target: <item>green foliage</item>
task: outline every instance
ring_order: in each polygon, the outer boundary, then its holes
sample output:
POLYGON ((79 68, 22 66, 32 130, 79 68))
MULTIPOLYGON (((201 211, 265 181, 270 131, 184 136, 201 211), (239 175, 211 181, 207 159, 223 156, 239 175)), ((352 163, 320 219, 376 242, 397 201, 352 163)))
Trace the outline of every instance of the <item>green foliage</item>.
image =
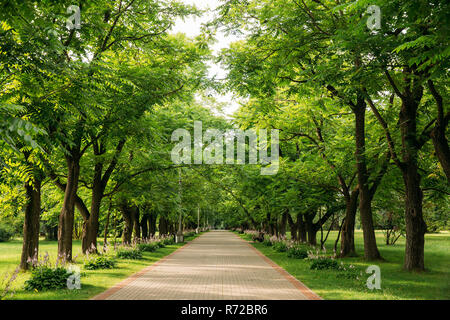
POLYGON ((290 246, 287 250, 287 257, 291 258, 300 259, 304 259, 308 257, 308 254, 306 249, 297 245, 293 245, 295 246, 290 246))
POLYGON ((315 270, 328 270, 330 269, 334 270, 338 270, 339 266, 338 262, 334 259, 322 257, 320 257, 317 259, 312 260, 312 262, 310 266, 310 269, 315 270))
POLYGON ((113 257, 105 255, 101 255, 99 256, 92 256, 85 262, 84 267, 84 268, 88 270, 107 269, 112 269, 115 267, 116 263, 115 259, 113 257))
POLYGON ((262 243, 263 245, 269 247, 273 245, 271 240, 269 238, 265 237, 262 243))
POLYGON ((24 290, 31 291, 35 290, 39 291, 46 290, 62 289, 67 288, 67 280, 73 273, 66 270, 65 268, 61 267, 52 268, 47 266, 43 266, 35 268, 32 272, 31 278, 25 282, 24 290))
POLYGON ((174 237, 168 237, 158 242, 160 243, 160 244, 164 246, 165 245, 171 245, 175 244, 175 242, 173 238, 174 237))
POLYGON ((13 228, 9 226, 4 224, 0 224, 0 242, 4 242, 8 241, 13 237, 14 233, 14 232, 13 228))
POLYGON ((159 242, 150 242, 146 243, 141 243, 137 245, 137 249, 140 251, 145 252, 153 252, 157 250, 160 246, 159 242))
POLYGON ((285 241, 278 241, 274 242, 272 247, 275 251, 280 252, 286 252, 287 250, 287 243, 286 245, 285 241))
POLYGON ((116 255, 118 258, 125 259, 130 259, 137 260, 142 259, 142 253, 139 249, 135 248, 122 247, 117 250, 116 255))

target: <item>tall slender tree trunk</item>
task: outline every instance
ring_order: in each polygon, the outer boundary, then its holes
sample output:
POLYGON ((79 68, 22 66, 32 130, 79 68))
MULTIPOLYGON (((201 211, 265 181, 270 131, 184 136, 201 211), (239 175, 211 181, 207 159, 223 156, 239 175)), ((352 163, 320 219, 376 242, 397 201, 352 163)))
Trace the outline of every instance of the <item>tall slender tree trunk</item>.
POLYGON ((58 259, 62 259, 64 261, 72 261, 72 242, 74 222, 74 211, 77 192, 79 179, 80 169, 78 152, 74 155, 66 157, 67 166, 68 170, 67 181, 63 203, 62 209, 59 217, 58 236, 58 259))
POLYGON ((148 223, 149 229, 149 236, 151 237, 155 237, 156 233, 157 212, 153 211, 151 213, 150 211, 148 223))
POLYGON ((450 117, 450 112, 444 113, 444 103, 442 95, 436 89, 432 80, 428 80, 428 86, 436 102, 437 110, 437 117, 436 124, 430 135, 432 140, 437 157, 441 165, 449 183, 450 183, 450 149, 446 134, 446 131, 450 117))
POLYGON ((285 237, 286 233, 286 226, 288 217, 287 217, 289 213, 288 212, 287 210, 283 212, 280 220, 279 229, 279 236, 281 237, 285 237))
POLYGON ((123 236, 123 242, 126 246, 127 245, 131 244, 133 226, 131 209, 126 202, 124 202, 120 204, 120 209, 122 213, 124 221, 123 236))
POLYGON ((39 236, 41 201, 41 180, 35 177, 33 184, 27 183, 25 185, 26 196, 27 200, 25 208, 25 213, 23 229, 23 245, 20 266, 21 269, 26 270, 30 267, 32 267, 32 261, 38 257, 39 236))
POLYGON ((318 230, 313 223, 313 219, 314 215, 309 214, 305 214, 304 216, 307 235, 307 242, 311 245, 315 246, 317 243, 316 235, 318 230))
POLYGON ((357 171, 359 190, 359 205, 361 221, 363 230, 364 244, 364 253, 365 259, 369 261, 374 260, 381 259, 381 257, 377 247, 373 221, 371 201, 372 199, 368 184, 368 174, 365 153, 365 120, 366 104, 362 95, 358 93, 357 102, 354 108, 355 120, 355 128, 356 150, 355 154, 356 158, 357 171))
POLYGON ((301 242, 305 243, 307 242, 307 238, 306 225, 304 220, 304 216, 303 214, 299 214, 298 216, 297 214, 297 220, 298 236, 298 240, 301 242))
POLYGON ((163 236, 167 235, 168 231, 168 227, 167 220, 161 214, 159 221, 159 236, 163 236))
POLYGON ((418 156, 417 141, 416 114, 422 92, 418 92, 415 99, 403 99, 401 114, 400 121, 401 119, 402 142, 403 148, 403 161, 402 172, 406 191, 405 204, 406 242, 404 268, 410 271, 424 271, 424 237, 426 230, 426 225, 423 218, 422 205, 423 194, 420 185, 421 177, 418 171, 418 156))
POLYGON ((353 256, 357 256, 355 249, 354 240, 354 236, 355 220, 358 204, 359 189, 352 192, 346 200, 346 211, 344 221, 341 232, 341 247, 339 256, 342 257, 353 256))
POLYGON ((134 241, 137 242, 139 241, 141 237, 140 228, 140 212, 139 207, 135 206, 132 209, 132 216, 131 214, 133 226, 134 232, 134 241))
POLYGON ((297 225, 293 220, 290 214, 288 212, 288 221, 291 234, 291 240, 296 241, 297 241, 298 237, 297 236, 297 225))
POLYGON ((142 239, 145 240, 149 238, 148 226, 149 224, 149 214, 148 212, 144 212, 142 216, 140 226, 141 224, 142 239))
POLYGON ((92 192, 91 201, 91 205, 90 214, 88 219, 84 221, 83 227, 82 244, 82 253, 97 253, 97 238, 99 230, 99 219, 101 204, 102 198, 103 200, 104 189, 101 182, 101 170, 95 174, 92 192))

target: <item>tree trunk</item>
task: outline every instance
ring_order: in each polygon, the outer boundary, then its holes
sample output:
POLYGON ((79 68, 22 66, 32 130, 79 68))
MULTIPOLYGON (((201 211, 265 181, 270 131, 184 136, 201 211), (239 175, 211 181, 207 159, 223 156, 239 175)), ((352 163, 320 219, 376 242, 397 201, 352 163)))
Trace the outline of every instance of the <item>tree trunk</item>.
POLYGON ((168 226, 167 221, 164 216, 160 216, 159 223, 159 237, 167 235, 168 231, 168 226))
POLYGON ((125 202, 120 205, 120 209, 122 213, 124 219, 123 238, 123 243, 126 245, 132 244, 131 243, 133 226, 131 214, 131 210, 127 203, 125 202))
POLYGON ((298 216, 297 214, 297 222, 298 236, 298 240, 304 243, 308 242, 307 241, 307 237, 306 226, 303 218, 303 214, 299 214, 298 216))
POLYGON ((279 236, 281 237, 285 237, 286 233, 286 227, 287 221, 288 211, 284 211, 281 217, 279 227, 279 236))
POLYGON ((91 208, 89 218, 85 221, 83 225, 82 248, 82 253, 97 253, 97 238, 99 230, 99 219, 102 197, 103 199, 104 189, 101 182, 101 170, 98 177, 96 172, 94 179, 91 202, 91 208))
POLYGON ((341 232, 341 248, 339 256, 342 257, 353 256, 357 255, 355 250, 354 239, 354 234, 355 220, 357 209, 358 203, 359 189, 354 190, 348 199, 346 199, 346 211, 344 221, 341 232))
POLYGON ((155 212, 150 212, 148 220, 149 230, 149 236, 151 237, 155 237, 156 233, 156 227, 157 213, 155 212))
POLYGON ((426 225, 423 219, 422 204, 423 195, 420 184, 421 178, 418 172, 418 164, 417 166, 418 157, 416 123, 416 114, 420 99, 415 100, 404 99, 402 104, 401 117, 401 124, 403 151, 403 163, 402 172, 406 191, 405 204, 406 236, 406 242, 404 268, 410 271, 424 271, 424 235, 426 231, 426 225))
POLYGON ((306 214, 305 215, 305 223, 307 235, 307 240, 309 244, 314 246, 317 244, 316 235, 318 230, 313 223, 313 219, 314 215, 306 214))
POLYGON ((74 221, 74 211, 78 185, 80 171, 79 158, 77 155, 73 155, 66 158, 67 166, 68 170, 67 181, 65 192, 62 209, 59 217, 58 236, 58 259, 62 259, 64 261, 72 261, 72 241, 74 221))
POLYGON ((41 180, 34 178, 34 187, 27 183, 25 185, 27 201, 25 209, 25 213, 23 229, 23 245, 20 266, 21 270, 27 270, 28 268, 33 266, 33 262, 38 258, 39 234, 41 203, 41 180))
POLYGON ((140 225, 141 225, 142 237, 143 240, 145 240, 149 238, 148 231, 149 212, 145 212, 142 217, 140 225))
POLYGON ((140 221, 139 223, 140 218, 139 207, 135 206, 134 207, 132 211, 132 217, 134 232, 134 236, 133 240, 136 242, 138 242, 139 241, 141 237, 140 230, 140 221))
POLYGON ((373 222, 371 203, 372 198, 370 192, 368 184, 368 175, 365 154, 365 117, 366 105, 362 95, 358 94, 357 102, 354 108, 355 120, 355 128, 356 150, 355 154, 356 160, 358 180, 359 190, 359 205, 361 221, 363 230, 364 244, 364 251, 365 259, 369 261, 374 260, 381 259, 377 246, 373 222))
POLYGON ((288 212, 288 221, 291 234, 291 240, 296 241, 297 241, 297 226, 295 222, 293 220, 290 214, 288 212))
POLYGON ((432 94, 435 99, 437 107, 437 119, 436 124, 430 135, 432 139, 436 154, 437 157, 441 165, 449 183, 450 183, 450 150, 448 142, 446 135, 446 130, 450 116, 450 112, 444 115, 443 99, 436 89, 432 80, 428 80, 428 86, 432 94))

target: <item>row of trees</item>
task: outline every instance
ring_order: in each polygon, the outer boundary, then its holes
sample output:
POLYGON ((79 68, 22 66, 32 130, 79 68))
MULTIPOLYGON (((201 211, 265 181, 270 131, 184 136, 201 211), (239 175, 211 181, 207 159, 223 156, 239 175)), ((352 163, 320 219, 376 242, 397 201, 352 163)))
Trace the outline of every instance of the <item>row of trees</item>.
MULTIPOLYGON (((259 193, 264 200, 255 206, 275 208, 271 202, 281 195, 290 195, 289 185, 296 185, 294 193, 299 207, 296 225, 301 231, 304 223, 314 243, 316 229, 340 207, 346 208, 342 231, 341 256, 354 254, 354 239, 355 216, 358 208, 364 236, 365 258, 369 260, 381 259, 374 233, 374 198, 384 199, 381 210, 392 211, 397 198, 404 198, 404 216, 406 228, 406 246, 404 267, 408 270, 424 270, 424 235, 427 229, 423 211, 424 202, 431 201, 437 206, 431 210, 448 211, 448 189, 450 178, 450 151, 447 138, 450 113, 445 103, 448 98, 449 43, 448 30, 448 3, 440 1, 375 1, 381 12, 380 28, 374 31, 368 28, 367 1, 236 1, 230 0, 221 5, 219 18, 212 26, 225 28, 230 31, 240 30, 246 39, 236 43, 222 53, 221 60, 229 72, 227 87, 250 99, 239 115, 243 125, 275 128, 281 130, 285 142, 281 147, 283 159, 291 172, 281 184, 279 175, 273 182, 279 189, 273 194, 259 193), (316 223, 312 222, 316 215, 320 215, 316 223), (444 204, 439 208, 439 196, 444 204)), ((270 212, 266 211, 268 215, 265 222, 270 223, 270 212)), ((290 202, 284 210, 293 210, 290 202)))
MULTIPOLYGON (((170 35, 169 31, 175 20, 198 12, 195 8, 171 1, 130 1, 80 1, 76 3, 81 11, 81 28, 67 28, 67 9, 74 1, 10 1, 1 3, 0 18, 1 58, 0 129, 0 183, 2 187, 2 215, 18 220, 23 208, 23 247, 21 267, 26 270, 29 266, 29 259, 37 255, 41 220, 48 221, 49 227, 57 225, 58 257, 71 260, 74 223, 80 218, 82 222, 82 252, 97 251, 100 222, 107 215, 103 229, 108 228, 110 212, 117 208, 123 213, 123 242, 130 242, 133 223, 137 238, 150 235, 155 233, 156 213, 163 212, 159 220, 161 234, 174 231, 176 204, 190 196, 187 192, 177 198, 179 175, 170 161, 170 136, 172 131, 185 125, 192 116, 207 119, 213 118, 210 112, 194 104, 194 93, 203 89, 207 84, 205 63, 209 55, 207 39, 202 36, 190 40, 181 35, 170 35), (105 198, 114 204, 112 210, 107 210, 105 198), (75 216, 75 208, 81 216, 75 216)), ((191 190, 190 204, 195 193, 191 190)))
POLYGON ((202 35, 194 39, 168 33, 175 19, 199 13, 195 8, 171 1, 118 0, 114 1, 80 1, 81 28, 66 29, 68 1, 9 1, 0 7, 0 84, 0 192, 1 220, 23 223, 23 247, 21 267, 27 270, 30 258, 38 254, 40 226, 44 223, 50 237, 56 233, 59 258, 72 259, 72 238, 81 236, 83 253, 97 251, 97 237, 121 237, 125 244, 141 238, 176 233, 183 227, 192 228, 208 223, 229 228, 257 229, 280 237, 290 231, 292 239, 316 245, 319 231, 321 246, 327 240, 327 230, 339 230, 340 256, 356 255, 353 230, 360 223, 364 234, 364 257, 369 260, 382 259, 376 243, 375 228, 406 231, 405 270, 424 270, 424 235, 427 229, 449 228, 449 167, 447 90, 448 58, 448 4, 437 1, 376 1, 382 12, 381 29, 371 30, 367 28, 366 2, 312 0, 292 1, 225 1, 202 35), (258 165, 174 165, 170 159, 173 131, 181 127, 193 131, 194 121, 203 121, 203 129, 278 129, 280 133, 280 171, 274 176, 263 176, 258 165), (206 77, 206 61, 210 58, 209 39, 217 28, 243 34, 244 38, 222 51, 218 59, 230 73, 221 85, 206 77), (220 109, 206 93, 210 89, 233 91, 244 100, 232 123, 219 116, 220 109))

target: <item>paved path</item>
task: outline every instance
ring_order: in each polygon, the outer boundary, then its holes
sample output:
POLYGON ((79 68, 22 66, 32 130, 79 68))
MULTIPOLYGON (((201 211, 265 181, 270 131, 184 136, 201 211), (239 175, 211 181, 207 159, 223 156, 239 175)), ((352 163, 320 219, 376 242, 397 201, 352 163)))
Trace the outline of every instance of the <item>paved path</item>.
POLYGON ((162 260, 120 283, 116 286, 97 296, 93 299, 146 300, 246 300, 250 299, 259 300, 290 300, 321 299, 301 283, 236 235, 227 231, 209 231, 162 260))

